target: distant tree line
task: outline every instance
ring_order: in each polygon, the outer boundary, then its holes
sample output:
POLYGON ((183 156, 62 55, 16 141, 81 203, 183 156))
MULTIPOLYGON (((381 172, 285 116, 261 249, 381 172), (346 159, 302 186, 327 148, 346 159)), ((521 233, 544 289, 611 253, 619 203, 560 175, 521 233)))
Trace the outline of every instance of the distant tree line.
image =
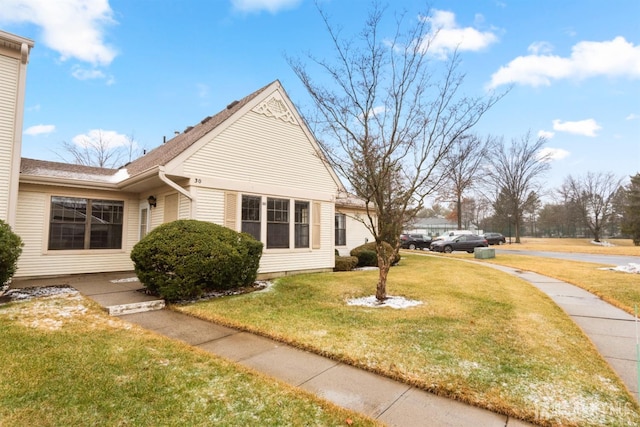
POLYGON ((560 187, 554 189, 542 188, 541 181, 549 167, 549 157, 544 155, 544 138, 533 139, 529 133, 519 139, 512 140, 509 144, 498 138, 482 139, 474 135, 466 135, 460 138, 441 165, 440 173, 444 178, 435 203, 419 212, 418 217, 443 217, 456 222, 459 229, 469 228, 473 224, 482 230, 500 232, 514 237, 517 244, 522 236, 547 237, 588 237, 598 242, 605 238, 632 238, 635 245, 640 245, 640 173, 630 177, 630 181, 625 185, 625 177, 619 177, 611 172, 589 172, 582 176, 568 175, 560 187))

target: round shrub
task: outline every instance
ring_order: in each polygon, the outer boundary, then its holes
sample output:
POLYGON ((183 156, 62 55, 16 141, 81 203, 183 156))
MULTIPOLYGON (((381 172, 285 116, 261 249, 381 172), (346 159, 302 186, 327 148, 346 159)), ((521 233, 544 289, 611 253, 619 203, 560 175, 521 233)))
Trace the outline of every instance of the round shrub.
MULTIPOLYGON (((358 267, 371 266, 378 266, 378 263, 376 250, 376 246, 375 242, 370 242, 352 249, 350 255, 358 258, 358 267)), ((393 250, 392 246, 386 242, 382 242, 388 253, 391 253, 393 250)), ((394 265, 398 263, 401 257, 397 254, 391 264, 394 265)))
POLYGON ((358 258, 351 256, 335 256, 335 264, 334 271, 350 271, 357 266, 358 262, 358 258))
POLYGON ((7 223, 0 219, 0 295, 7 288, 10 280, 13 276, 17 268, 17 261, 22 252, 23 243, 20 237, 12 231, 11 227, 7 223))
POLYGON ((147 289, 170 302, 195 298, 209 291, 219 291, 252 285, 256 279, 263 247, 262 243, 245 233, 239 233, 228 228, 209 222, 194 220, 178 220, 158 226, 135 245, 131 253, 131 257, 138 278, 147 289))

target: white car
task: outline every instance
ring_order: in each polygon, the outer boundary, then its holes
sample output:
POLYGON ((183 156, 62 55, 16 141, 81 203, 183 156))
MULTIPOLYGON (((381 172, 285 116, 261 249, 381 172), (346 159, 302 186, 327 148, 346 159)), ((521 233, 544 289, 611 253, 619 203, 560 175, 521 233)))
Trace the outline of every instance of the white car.
POLYGON ((463 235, 469 235, 474 233, 468 230, 452 230, 433 239, 433 241, 440 240, 442 240, 449 241, 458 236, 463 235))

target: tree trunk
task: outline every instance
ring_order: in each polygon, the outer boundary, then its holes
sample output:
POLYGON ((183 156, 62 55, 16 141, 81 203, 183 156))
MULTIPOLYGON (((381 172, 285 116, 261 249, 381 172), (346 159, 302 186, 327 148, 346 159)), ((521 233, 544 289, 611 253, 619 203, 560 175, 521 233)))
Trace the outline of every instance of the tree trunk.
POLYGON ((386 249, 382 241, 376 243, 376 249, 378 261, 379 273, 379 278, 376 289, 376 299, 381 302, 385 301, 387 299, 386 288, 387 279, 393 257, 393 253, 388 255, 387 251, 387 247, 386 249))
POLYGON ((456 204, 457 202, 456 208, 457 206, 457 228, 458 230, 462 230, 462 211, 461 196, 462 195, 458 194, 456 204))

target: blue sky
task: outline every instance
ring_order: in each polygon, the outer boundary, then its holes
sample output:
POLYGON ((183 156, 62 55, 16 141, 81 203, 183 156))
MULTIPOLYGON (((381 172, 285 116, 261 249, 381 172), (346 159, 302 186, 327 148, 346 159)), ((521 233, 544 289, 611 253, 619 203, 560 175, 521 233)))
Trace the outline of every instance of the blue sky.
MULTIPOLYGON (((287 63, 286 56, 304 58, 307 50, 320 57, 331 56, 331 44, 313 0, 3 0, 0 10, 0 29, 35 40, 28 68, 22 157, 60 161, 66 154, 62 146, 102 132, 114 145, 132 136, 140 146, 150 150, 167 138, 278 78, 302 113, 308 109, 310 99, 287 63)), ((475 129, 478 134, 518 138, 529 132, 549 138, 545 149, 554 153, 546 188, 558 187, 567 175, 579 176, 590 172, 611 172, 622 178, 640 172, 640 1, 636 0, 477 0, 435 0, 430 3, 432 24, 440 29, 433 51, 435 60, 449 56, 452 46, 460 46, 466 92, 476 96, 491 88, 501 90, 513 84, 512 91, 487 114, 475 129)), ((321 5, 346 32, 360 30, 371 4, 368 0, 320 0, 321 5)), ((425 10, 426 1, 394 0, 389 2, 388 12, 405 10, 412 20, 425 10)))

